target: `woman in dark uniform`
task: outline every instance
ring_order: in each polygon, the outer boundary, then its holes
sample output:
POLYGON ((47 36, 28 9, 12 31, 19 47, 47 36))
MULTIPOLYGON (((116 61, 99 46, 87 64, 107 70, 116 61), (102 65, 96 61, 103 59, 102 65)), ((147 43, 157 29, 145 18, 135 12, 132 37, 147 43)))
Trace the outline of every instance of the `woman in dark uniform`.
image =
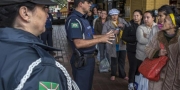
POLYGON ((52 51, 57 49, 44 45, 41 40, 36 36, 40 35, 40 34, 45 31, 45 23, 48 16, 47 12, 45 12, 45 4, 50 4, 48 5, 55 4, 55 3, 50 0, 36 0, 1 0, 0 5, 0 59, 1 57, 0 64, 0 90, 43 90, 47 89, 62 90, 72 90, 72 86, 76 85, 75 86, 75 90, 79 90, 77 86, 71 79, 65 68, 59 63, 55 61, 55 60, 50 54, 45 51, 47 50, 52 51))

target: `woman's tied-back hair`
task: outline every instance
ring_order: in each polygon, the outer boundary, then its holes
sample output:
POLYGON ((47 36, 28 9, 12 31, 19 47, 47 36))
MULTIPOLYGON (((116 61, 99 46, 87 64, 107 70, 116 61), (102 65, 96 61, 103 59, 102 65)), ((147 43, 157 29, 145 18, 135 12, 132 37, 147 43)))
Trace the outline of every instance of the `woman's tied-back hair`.
MULTIPOLYGON (((136 11, 137 12, 143 17, 143 14, 141 10, 137 9, 135 11, 134 9, 133 15, 136 11)), ((141 22, 143 19, 142 17, 141 22)))
POLYGON ((176 27, 176 29, 178 29, 180 25, 180 18, 177 8, 174 6, 165 5, 161 6, 158 10, 158 12, 163 12, 165 16, 166 14, 166 16, 169 15, 173 23, 176 27), (172 19, 174 16, 174 22, 172 19))
POLYGON ((24 2, 26 3, 21 3, 15 4, 4 6, 0 6, 0 27, 13 27, 13 22, 14 24, 15 19, 18 15, 19 10, 21 6, 26 6, 30 11, 31 9, 31 11, 35 8, 36 4, 29 2, 24 2))
POLYGON ((154 11, 152 10, 147 10, 149 11, 145 11, 144 14, 147 13, 151 14, 151 15, 154 19, 156 16, 154 11))
POLYGON ((165 5, 161 6, 158 10, 158 12, 163 12, 165 16, 166 14, 166 16, 171 13, 172 13, 171 7, 168 5, 165 5))
POLYGON ((178 14, 170 13, 169 16, 170 17, 172 22, 176 29, 178 29, 180 26, 180 16, 178 14))
POLYGON ((177 30, 180 26, 180 16, 176 7, 174 6, 170 6, 169 5, 170 9, 167 9, 168 15, 169 15, 171 19, 173 24, 176 28, 177 30))
POLYGON ((137 12, 142 16, 143 16, 143 14, 141 10, 137 9, 135 11, 134 9, 133 15, 136 11, 137 12))
POLYGON ((178 14, 178 11, 176 7, 174 6, 165 5, 161 6, 158 10, 158 12, 163 12, 165 16, 166 14, 166 16, 169 15, 171 13, 178 14))

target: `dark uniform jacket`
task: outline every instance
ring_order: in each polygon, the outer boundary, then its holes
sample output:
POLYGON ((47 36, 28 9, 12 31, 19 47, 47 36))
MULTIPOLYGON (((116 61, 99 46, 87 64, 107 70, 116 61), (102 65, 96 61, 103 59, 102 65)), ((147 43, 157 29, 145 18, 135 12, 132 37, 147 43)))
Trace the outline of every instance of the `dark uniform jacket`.
POLYGON ((52 28, 53 18, 52 14, 50 13, 48 13, 48 17, 46 21, 45 27, 48 28, 52 28))
POLYGON ((45 49, 48 50, 57 50, 55 49, 44 45, 40 39, 28 32, 21 30, 10 28, 0 28, 0 79, 0 90, 15 90, 21 82, 25 81, 25 83, 22 89, 20 90, 45 90, 41 88, 52 88, 47 85, 51 85, 55 88, 60 88, 55 90, 68 90, 67 81, 67 77, 64 75, 63 70, 58 67, 57 66, 55 60, 45 49), (26 73, 31 75, 27 75, 24 79, 24 77, 26 73), (28 71, 27 72, 28 68, 33 70, 28 71), (32 65, 33 62, 37 62, 33 64, 32 65), (27 77, 29 79, 25 80, 27 77))
MULTIPOLYGON (((133 20, 132 20, 126 24, 124 30, 122 37, 122 39, 126 42, 127 42, 126 46, 127 44, 127 51, 130 52, 136 52, 136 47, 137 43, 136 34, 137 27, 139 26, 136 22, 135 24, 133 20)), ((142 25, 142 22, 141 23, 142 25)))
MULTIPOLYGON (((65 27, 68 39, 70 41, 73 51, 76 48, 74 43, 73 40, 76 39, 84 39, 88 40, 93 39, 92 27, 90 25, 86 17, 86 15, 84 15, 79 12, 75 10, 71 13, 71 14, 67 19, 66 24, 65 22, 65 27)), ((96 46, 90 46, 92 47, 85 48, 81 48, 78 50, 84 54, 90 54, 94 53, 95 47, 96 46)))

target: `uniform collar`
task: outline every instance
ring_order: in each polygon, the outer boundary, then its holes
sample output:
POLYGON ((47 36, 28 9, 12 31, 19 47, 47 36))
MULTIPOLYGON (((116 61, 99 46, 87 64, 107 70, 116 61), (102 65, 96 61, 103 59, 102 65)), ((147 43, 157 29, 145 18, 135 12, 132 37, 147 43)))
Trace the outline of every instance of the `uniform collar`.
POLYGON ((86 14, 83 15, 83 14, 76 10, 74 10, 73 13, 80 17, 85 18, 86 18, 86 14))
POLYGON ((30 33, 23 30, 12 28, 7 27, 5 28, 0 28, 0 41, 4 41, 11 42, 20 43, 33 44, 37 45, 45 49, 46 50, 51 51, 55 50, 59 51, 61 49, 57 49, 43 44, 41 40, 37 37, 30 33))

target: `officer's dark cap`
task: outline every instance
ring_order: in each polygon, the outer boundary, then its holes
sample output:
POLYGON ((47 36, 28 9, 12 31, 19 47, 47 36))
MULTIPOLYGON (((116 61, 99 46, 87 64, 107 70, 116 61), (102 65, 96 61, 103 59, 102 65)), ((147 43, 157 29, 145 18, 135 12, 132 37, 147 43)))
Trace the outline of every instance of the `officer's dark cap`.
POLYGON ((27 2, 31 2, 36 4, 47 5, 57 5, 57 3, 56 3, 51 0, 0 0, 0 6, 5 5, 15 4, 20 3, 27 2))
POLYGON ((74 0, 75 2, 78 1, 82 2, 86 1, 90 3, 91 2, 93 1, 90 0, 74 0))
POLYGON ((81 1, 86 1, 90 3, 91 2, 93 1, 90 0, 83 0, 81 1))
POLYGON ((45 5, 45 8, 49 8, 49 5, 45 5))

